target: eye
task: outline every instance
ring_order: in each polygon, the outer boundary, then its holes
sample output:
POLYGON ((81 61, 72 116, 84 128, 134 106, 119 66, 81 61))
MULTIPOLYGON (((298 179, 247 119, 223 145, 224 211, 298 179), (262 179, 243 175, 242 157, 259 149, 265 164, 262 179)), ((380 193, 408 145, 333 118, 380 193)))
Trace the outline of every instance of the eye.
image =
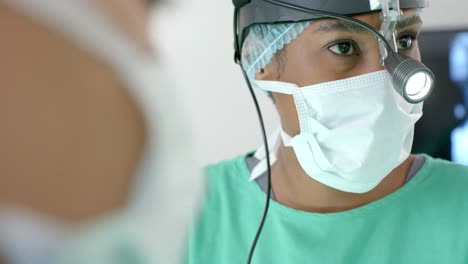
POLYGON ((397 46, 399 50, 407 50, 413 48, 414 42, 416 39, 417 38, 413 35, 409 34, 406 34, 399 36, 397 40, 397 46))
POLYGON ((328 49, 332 52, 338 55, 345 55, 347 56, 359 54, 359 53, 355 45, 352 41, 341 41, 339 42, 334 44, 329 47, 328 49))

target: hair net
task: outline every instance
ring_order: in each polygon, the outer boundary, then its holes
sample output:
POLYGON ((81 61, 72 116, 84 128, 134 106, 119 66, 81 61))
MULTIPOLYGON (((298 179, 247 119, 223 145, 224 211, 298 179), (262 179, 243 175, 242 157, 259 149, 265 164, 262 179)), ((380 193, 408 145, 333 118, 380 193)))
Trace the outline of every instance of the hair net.
POLYGON ((247 36, 243 44, 242 53, 242 65, 247 74, 248 78, 252 81, 254 79, 256 74, 270 62, 276 52, 282 49, 283 47, 291 42, 309 26, 310 22, 293 22, 295 23, 263 24, 259 24, 251 26, 247 36))

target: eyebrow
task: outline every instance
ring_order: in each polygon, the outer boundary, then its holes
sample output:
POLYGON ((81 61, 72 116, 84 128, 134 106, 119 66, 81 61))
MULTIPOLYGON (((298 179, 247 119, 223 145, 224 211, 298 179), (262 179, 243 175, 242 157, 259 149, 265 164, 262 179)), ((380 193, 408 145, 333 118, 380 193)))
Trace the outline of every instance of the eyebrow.
MULTIPOLYGON (((330 32, 335 31, 351 33, 371 33, 367 29, 361 26, 351 22, 343 20, 336 19, 331 21, 320 21, 319 28, 314 31, 317 32, 330 32)), ((396 29, 401 29, 417 24, 423 24, 422 20, 419 15, 415 15, 410 17, 407 17, 397 22, 396 29)))
POLYGON ((335 31, 353 33, 365 33, 369 32, 367 29, 361 26, 351 22, 335 19, 337 20, 325 21, 320 21, 319 28, 314 31, 317 32, 330 32, 335 31))
POLYGON ((396 28, 401 29, 414 25, 418 25, 417 24, 421 25, 424 23, 419 15, 413 15, 415 16, 407 17, 397 22, 397 24, 396 28))

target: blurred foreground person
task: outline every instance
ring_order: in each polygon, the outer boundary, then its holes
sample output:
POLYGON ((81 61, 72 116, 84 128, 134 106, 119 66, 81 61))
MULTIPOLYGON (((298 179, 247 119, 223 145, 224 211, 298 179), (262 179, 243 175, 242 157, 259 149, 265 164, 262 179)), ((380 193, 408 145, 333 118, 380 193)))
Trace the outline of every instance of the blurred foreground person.
POLYGON ((150 12, 154 3, 142 0, 128 1, 106 0, 93 1, 75 0, 9 0, 0 2, 0 81, 0 121, 1 127, 0 144, 0 262, 16 264, 69 263, 177 263, 185 234, 186 226, 197 204, 201 184, 191 161, 190 142, 180 108, 176 105, 171 83, 153 50, 148 31, 150 12))

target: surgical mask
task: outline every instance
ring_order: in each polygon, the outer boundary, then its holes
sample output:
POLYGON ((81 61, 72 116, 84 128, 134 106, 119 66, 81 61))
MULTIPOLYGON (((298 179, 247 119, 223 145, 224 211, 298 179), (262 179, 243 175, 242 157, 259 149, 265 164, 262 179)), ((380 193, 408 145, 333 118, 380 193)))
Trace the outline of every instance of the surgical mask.
POLYGON ((3 230, 10 235, 0 237, 0 254, 5 256, 11 264, 75 263, 176 263, 184 246, 184 241, 190 218, 196 211, 203 184, 197 174, 196 165, 192 163, 193 157, 190 147, 190 139, 182 113, 182 109, 174 98, 174 91, 170 76, 162 65, 141 49, 114 25, 113 21, 100 12, 92 1, 80 0, 8 0, 4 2, 67 37, 79 46, 113 67, 128 88, 128 92, 138 105, 145 118, 148 137, 143 157, 134 181, 128 204, 122 209, 101 218, 79 226, 71 226, 22 208, 4 210, 0 207, 0 236, 3 230), (43 241, 41 246, 27 241, 43 241), (27 230, 20 226, 28 226, 27 230))
POLYGON ((285 146, 292 147, 302 168, 308 176, 325 185, 345 192, 360 193, 368 192, 378 185, 389 173, 403 162, 410 154, 414 132, 414 125, 422 115, 422 104, 409 104, 396 91, 387 71, 379 71, 351 78, 302 87, 289 83, 270 81, 252 81, 253 86, 265 91, 293 95, 300 123, 300 133, 296 135, 289 135, 282 129, 281 136, 285 146))

